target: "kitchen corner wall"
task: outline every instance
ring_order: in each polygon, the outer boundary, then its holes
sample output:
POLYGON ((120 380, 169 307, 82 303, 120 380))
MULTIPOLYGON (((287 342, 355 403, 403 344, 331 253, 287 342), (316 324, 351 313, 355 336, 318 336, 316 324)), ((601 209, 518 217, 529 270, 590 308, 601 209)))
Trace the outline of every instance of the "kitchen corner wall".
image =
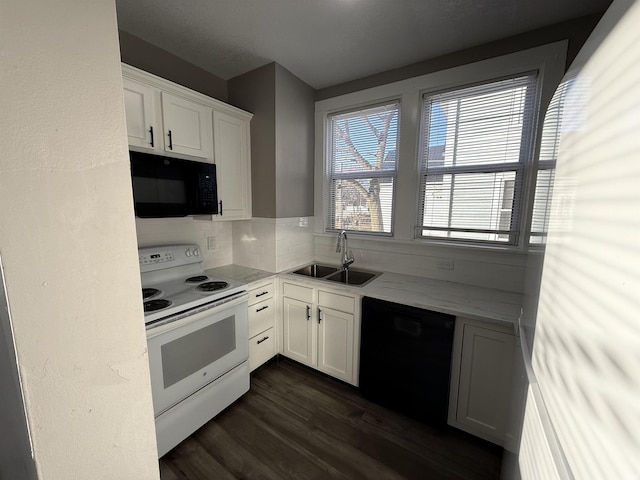
POLYGON ((279 219, 265 218, 254 218, 250 220, 233 222, 233 238, 234 242, 233 257, 234 264, 260 269, 272 272, 281 272, 311 262, 314 258, 313 231, 313 217, 296 217, 279 219))

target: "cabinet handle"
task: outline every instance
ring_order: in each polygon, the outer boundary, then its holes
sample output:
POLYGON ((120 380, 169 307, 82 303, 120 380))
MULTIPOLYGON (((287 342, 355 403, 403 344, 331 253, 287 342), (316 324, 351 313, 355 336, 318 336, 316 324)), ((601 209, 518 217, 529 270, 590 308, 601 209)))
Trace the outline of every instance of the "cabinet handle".
POLYGON ((264 310, 268 308, 268 306, 264 306, 256 310, 256 314, 257 313, 264 310))
POLYGON ((310 312, 311 308, 308 304, 306 307, 307 311, 307 321, 311 320, 310 319, 310 312))
POLYGON ((264 337, 260 340, 259 340, 255 343, 259 344, 265 341, 270 337, 266 336, 264 337))
POLYGON ((168 131, 169 143, 169 148, 170 150, 174 149, 172 147, 172 134, 171 130, 168 131))
POLYGON ((223 204, 221 199, 219 202, 219 215, 222 216, 223 214, 223 204))
POLYGON ((322 319, 321 316, 321 310, 322 309, 318 308, 318 324, 320 324, 322 319))
POLYGON ((150 126, 149 133, 150 131, 150 143, 151 147, 154 147, 154 139, 153 126, 150 126))
POLYGON ((263 291, 265 292, 262 292, 258 294, 255 295, 256 298, 267 294, 270 292, 267 291, 263 291))

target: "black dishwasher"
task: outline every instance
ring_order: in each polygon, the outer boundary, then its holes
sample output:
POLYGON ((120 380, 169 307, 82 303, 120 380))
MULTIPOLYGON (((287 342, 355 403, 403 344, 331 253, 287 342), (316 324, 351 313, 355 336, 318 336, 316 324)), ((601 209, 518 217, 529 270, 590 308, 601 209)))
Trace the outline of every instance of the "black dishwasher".
POLYGON ((372 298, 364 297, 362 303, 361 343, 359 385, 362 395, 368 399, 426 423, 436 426, 445 426, 447 419, 451 360, 455 316, 426 310, 372 298))

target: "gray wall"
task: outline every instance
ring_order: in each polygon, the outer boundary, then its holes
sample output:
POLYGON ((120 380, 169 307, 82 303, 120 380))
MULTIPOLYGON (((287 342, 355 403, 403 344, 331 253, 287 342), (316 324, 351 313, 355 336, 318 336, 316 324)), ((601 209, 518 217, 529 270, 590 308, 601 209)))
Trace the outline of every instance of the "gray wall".
POLYGON ((33 461, 31 457, 31 449, 29 440, 27 423, 18 373, 12 332, 5 294, 4 282, 0 274, 0 432, 0 479, 20 479, 29 480, 37 478, 33 461))
POLYGON ((206 95, 222 101, 227 102, 227 82, 221 78, 186 61, 164 50, 150 44, 141 39, 122 30, 119 30, 119 36, 121 60, 125 63, 206 95))
POLYGON ((251 122, 251 145, 252 213, 253 217, 270 218, 276 218, 276 128, 275 63, 271 63, 228 81, 229 103, 255 114, 251 122))
POLYGON ((251 125, 252 173, 252 208, 254 217, 271 218, 285 218, 313 215, 313 165, 314 89, 275 62, 264 66, 228 81, 229 102, 254 114, 251 125))
POLYGON ((314 216, 314 114, 315 110, 314 89, 280 65, 276 63, 276 218, 282 218, 314 216))
POLYGON ((438 57, 338 85, 325 88, 316 91, 316 100, 321 100, 422 75, 526 49, 561 40, 568 39, 567 68, 573 60, 602 15, 587 16, 543 28, 438 57))

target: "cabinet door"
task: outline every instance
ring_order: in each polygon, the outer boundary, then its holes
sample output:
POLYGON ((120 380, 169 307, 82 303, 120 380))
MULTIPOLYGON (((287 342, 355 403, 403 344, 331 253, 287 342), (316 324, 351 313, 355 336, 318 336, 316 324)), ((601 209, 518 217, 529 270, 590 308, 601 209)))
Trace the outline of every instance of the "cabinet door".
POLYGON ((217 219, 224 220, 251 219, 251 195, 249 131, 249 122, 218 111, 213 111, 213 122, 215 159, 218 181, 218 196, 222 204, 222 215, 217 219))
POLYGON ((308 303, 285 297, 283 300, 283 338, 284 342, 283 351, 284 355, 301 363, 312 366, 313 362, 313 323, 311 307, 308 303))
POLYGON ((164 130, 165 151, 172 153, 177 153, 199 157, 213 161, 212 108, 198 103, 166 92, 162 92, 162 106, 164 130))
POLYGON ((163 139, 161 121, 156 114, 156 96, 159 96, 159 91, 151 87, 123 78, 125 107, 126 121, 129 145, 154 151, 163 150, 163 139))
POLYGON ((319 306, 317 314, 318 328, 318 369, 330 375, 350 383, 353 383, 353 357, 354 343, 353 339, 354 329, 354 315, 319 306))
POLYGON ((514 335, 474 325, 464 324, 458 388, 458 392, 455 423, 461 428, 485 439, 502 445, 505 437, 512 379, 515 342, 514 335))

